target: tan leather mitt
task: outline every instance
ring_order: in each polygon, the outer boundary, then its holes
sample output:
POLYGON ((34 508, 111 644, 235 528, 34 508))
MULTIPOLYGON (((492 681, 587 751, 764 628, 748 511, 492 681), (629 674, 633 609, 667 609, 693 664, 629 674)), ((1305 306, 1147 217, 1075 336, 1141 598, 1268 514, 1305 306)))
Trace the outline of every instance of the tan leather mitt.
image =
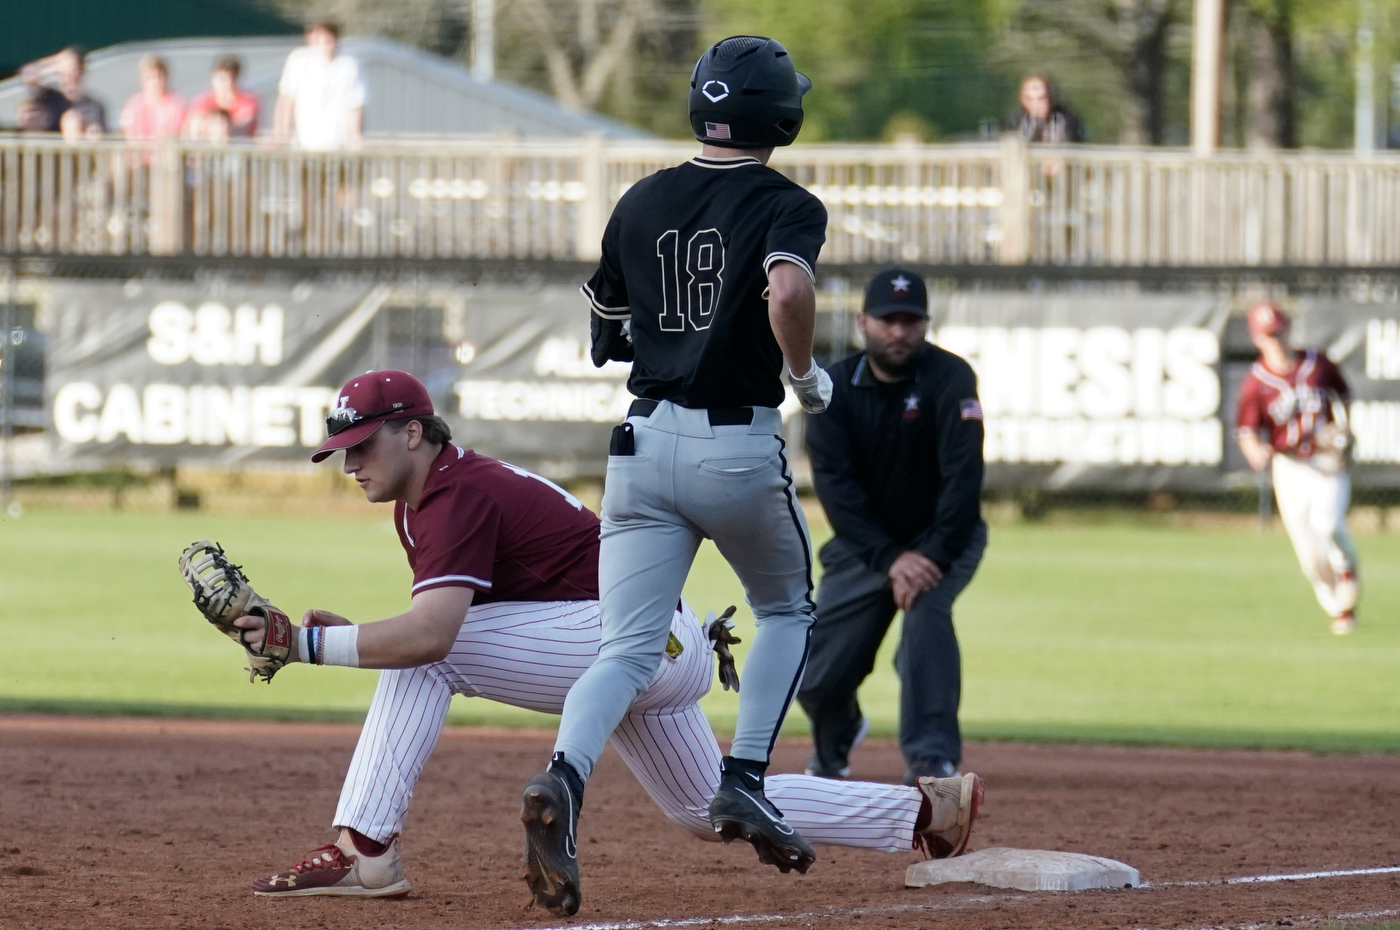
POLYGON ((260 677, 267 682, 289 661, 293 647, 292 626, 287 616, 255 591, 240 566, 233 564, 217 544, 203 540, 193 543, 182 552, 179 561, 180 574, 193 593, 193 602, 208 622, 244 648, 249 660, 250 683, 260 677), (260 649, 254 650, 243 638, 247 631, 234 626, 233 621, 245 615, 260 615, 267 621, 264 641, 260 649))

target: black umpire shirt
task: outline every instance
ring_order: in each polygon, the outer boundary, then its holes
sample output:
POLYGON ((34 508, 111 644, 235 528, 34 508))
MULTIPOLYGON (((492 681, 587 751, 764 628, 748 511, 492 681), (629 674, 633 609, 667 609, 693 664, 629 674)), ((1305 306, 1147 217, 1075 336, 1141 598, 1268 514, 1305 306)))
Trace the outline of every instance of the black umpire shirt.
POLYGON ((983 454, 984 426, 974 373, 966 360, 935 345, 926 345, 911 379, 887 384, 876 380, 862 352, 829 368, 836 390, 826 413, 808 419, 807 440, 816 491, 838 537, 873 571, 884 573, 904 550, 918 550, 946 571, 963 550, 980 519, 980 497, 984 469, 983 454))
POLYGON ((782 355, 768 320, 767 269, 777 261, 791 261, 811 276, 826 233, 827 213, 820 201, 799 185, 749 155, 730 158, 696 157, 679 166, 656 172, 630 187, 616 206, 604 233, 600 266, 583 289, 595 314, 606 320, 629 320, 635 356, 628 387, 636 397, 670 401, 688 408, 751 406, 777 407, 783 402, 782 355))

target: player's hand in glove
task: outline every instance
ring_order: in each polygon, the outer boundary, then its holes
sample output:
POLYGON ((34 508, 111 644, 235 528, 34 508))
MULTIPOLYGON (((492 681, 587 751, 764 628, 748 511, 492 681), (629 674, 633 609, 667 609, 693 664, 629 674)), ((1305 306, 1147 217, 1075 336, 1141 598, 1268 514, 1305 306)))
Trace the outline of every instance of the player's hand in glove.
POLYGON ((739 678, 734 658, 729 648, 730 645, 741 643, 743 641, 732 633, 733 625, 731 618, 736 611, 736 607, 731 605, 716 619, 713 611, 707 615, 705 624, 707 635, 718 658, 720 680, 724 689, 739 693, 740 687, 739 678))
POLYGON ((833 393, 833 383, 828 373, 814 362, 811 369, 806 375, 799 376, 789 370, 789 380, 802 407, 808 414, 818 414, 823 412, 830 403, 833 393))
POLYGON ((255 591, 240 567, 232 563, 219 545, 206 541, 198 541, 186 548, 180 556, 179 565, 182 577, 193 593, 196 606, 209 623, 243 647, 249 661, 250 682, 260 677, 269 683, 275 673, 289 661, 294 661, 296 633, 287 616, 255 591), (256 636, 251 636, 246 624, 238 623, 253 617, 260 619, 256 636))

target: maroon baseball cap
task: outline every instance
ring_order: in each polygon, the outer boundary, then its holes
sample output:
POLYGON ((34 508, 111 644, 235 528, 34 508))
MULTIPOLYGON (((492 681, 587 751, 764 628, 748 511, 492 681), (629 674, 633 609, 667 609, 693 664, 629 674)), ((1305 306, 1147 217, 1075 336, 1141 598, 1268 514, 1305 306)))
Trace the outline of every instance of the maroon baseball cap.
POLYGON ((1270 301, 1265 301, 1257 304, 1250 309, 1247 318, 1248 330, 1252 336, 1267 335, 1277 335, 1288 328, 1289 322, 1287 317, 1276 304, 1270 301))
POLYGON ((434 409, 426 388, 410 374, 396 370, 367 371, 349 380, 340 390, 337 403, 326 419, 328 438, 311 456, 312 462, 320 462, 335 452, 355 446, 369 437, 386 421, 391 420, 433 415, 434 409))

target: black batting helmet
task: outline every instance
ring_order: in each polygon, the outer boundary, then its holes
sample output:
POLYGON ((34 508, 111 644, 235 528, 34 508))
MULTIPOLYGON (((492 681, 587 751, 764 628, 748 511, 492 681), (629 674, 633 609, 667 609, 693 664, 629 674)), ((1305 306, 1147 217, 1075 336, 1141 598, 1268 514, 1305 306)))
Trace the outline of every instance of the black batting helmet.
POLYGON ((779 42, 770 38, 753 36, 734 36, 716 43, 701 56, 692 74, 688 108, 696 139, 709 144, 738 148, 758 148, 790 145, 796 138, 803 122, 802 97, 813 86, 806 76, 796 71, 789 54, 779 42))

